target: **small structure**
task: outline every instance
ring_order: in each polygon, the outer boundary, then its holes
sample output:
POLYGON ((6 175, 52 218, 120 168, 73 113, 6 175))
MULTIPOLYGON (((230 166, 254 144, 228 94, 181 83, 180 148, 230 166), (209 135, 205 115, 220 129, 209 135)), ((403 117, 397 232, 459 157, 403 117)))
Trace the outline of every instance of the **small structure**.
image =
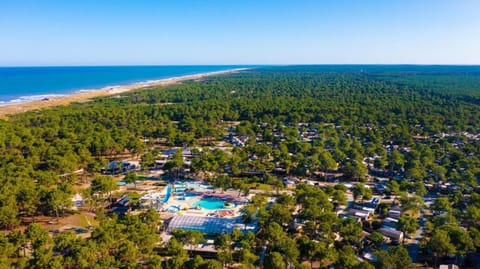
POLYGON ((365 252, 362 257, 366 260, 373 263, 378 262, 378 258, 370 252, 365 252))
POLYGON ((375 191, 380 194, 384 194, 386 191, 387 190, 386 185, 379 183, 375 185, 375 191))
POLYGON ((440 265, 439 269, 459 269, 459 266, 458 266, 454 264, 449 264, 447 265, 443 264, 441 265, 440 265))
POLYGON ((117 203, 119 205, 124 207, 129 205, 130 203, 130 198, 126 196, 122 196, 117 203))
POLYGON ((72 198, 73 205, 73 209, 75 209, 80 206, 83 206, 84 202, 83 198, 82 197, 78 192, 77 194, 75 194, 72 198))
POLYGON ((399 231, 395 229, 383 227, 379 229, 380 233, 385 236, 390 238, 391 240, 398 241, 402 241, 404 236, 403 232, 399 231))
POLYGON ((142 168, 138 162, 130 161, 113 161, 108 164, 108 167, 104 168, 101 170, 103 174, 119 174, 128 172, 133 171, 138 171, 142 168))
POLYGON ((401 213, 401 212, 402 211, 398 210, 391 209, 390 211, 389 209, 388 216, 391 218, 398 219, 400 217, 401 213))
POLYGON ((293 180, 286 177, 283 180, 283 182, 285 186, 285 187, 290 188, 294 188, 296 186, 296 182, 293 180))
POLYGON ((184 148, 182 151, 182 157, 185 158, 193 158, 194 156, 194 155, 191 149, 189 148, 184 148))
POLYGON ((230 142, 233 146, 240 147, 244 147, 245 145, 245 141, 246 143, 247 138, 243 136, 239 137, 237 137, 233 136, 230 141, 230 142))
POLYGON ((372 213, 370 211, 359 209, 355 209, 353 208, 348 210, 349 214, 350 215, 354 217, 359 218, 363 220, 368 219, 371 215, 372 213))
POLYGON ((172 156, 176 153, 177 149, 175 148, 171 148, 166 150, 165 150, 161 152, 160 157, 164 159, 170 159, 174 157, 172 156))
POLYGON ((289 228, 298 232, 299 231, 300 231, 304 228, 305 224, 306 223, 302 221, 297 218, 295 218, 294 221, 290 222, 289 224, 289 228))
POLYGON ((397 227, 398 223, 398 220, 393 218, 388 217, 386 218, 382 221, 383 226, 386 226, 392 228, 397 227))
POLYGON ((366 211, 370 212, 370 213, 372 216, 375 212, 375 208, 367 207, 363 207, 360 209, 366 211))

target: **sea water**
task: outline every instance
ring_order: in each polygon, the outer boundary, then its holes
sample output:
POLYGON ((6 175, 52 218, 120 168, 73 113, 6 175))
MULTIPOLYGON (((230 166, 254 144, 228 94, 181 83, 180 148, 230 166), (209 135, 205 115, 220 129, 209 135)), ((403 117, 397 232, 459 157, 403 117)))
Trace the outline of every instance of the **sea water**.
POLYGON ((78 92, 134 84, 154 80, 164 79, 181 76, 250 67, 251 66, 225 65, 205 65, 201 66, 106 66, 50 67, 0 67, 0 105, 23 103, 53 97, 59 97, 78 92))

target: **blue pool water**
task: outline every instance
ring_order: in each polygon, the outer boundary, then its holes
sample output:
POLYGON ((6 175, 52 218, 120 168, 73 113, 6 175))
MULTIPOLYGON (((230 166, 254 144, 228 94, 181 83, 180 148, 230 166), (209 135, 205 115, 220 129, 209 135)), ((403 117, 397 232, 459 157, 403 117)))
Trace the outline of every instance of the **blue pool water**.
POLYGON ((199 206, 205 209, 212 210, 217 210, 226 209, 225 205, 224 207, 225 201, 212 197, 205 197, 201 199, 193 204, 194 207, 199 206))

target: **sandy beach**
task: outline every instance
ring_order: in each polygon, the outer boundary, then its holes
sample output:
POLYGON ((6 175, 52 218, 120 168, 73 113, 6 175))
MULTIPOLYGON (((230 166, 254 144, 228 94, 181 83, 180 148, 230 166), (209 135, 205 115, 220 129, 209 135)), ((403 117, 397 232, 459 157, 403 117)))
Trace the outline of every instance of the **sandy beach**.
POLYGON ((233 73, 248 69, 249 68, 239 68, 235 69, 212 72, 190 75, 176 77, 164 79, 137 83, 132 85, 113 87, 75 93, 61 97, 49 98, 45 100, 35 101, 25 103, 0 106, 0 117, 4 118, 10 115, 21 113, 33 110, 56 106, 69 104, 75 102, 84 102, 96 97, 109 96, 153 86, 168 86, 182 81, 198 79, 214 75, 226 74, 233 73))

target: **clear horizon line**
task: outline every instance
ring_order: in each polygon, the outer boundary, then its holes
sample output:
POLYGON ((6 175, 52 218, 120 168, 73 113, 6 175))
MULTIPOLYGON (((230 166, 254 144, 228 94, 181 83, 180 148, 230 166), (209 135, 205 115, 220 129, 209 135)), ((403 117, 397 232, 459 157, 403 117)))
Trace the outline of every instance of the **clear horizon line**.
POLYGON ((283 63, 271 64, 266 63, 264 64, 260 64, 255 64, 121 64, 117 65, 111 64, 89 65, 0 65, 0 68, 14 68, 51 67, 159 67, 161 66, 166 67, 170 66, 174 67, 189 66, 223 66, 228 67, 241 66, 250 67, 273 66, 480 66, 480 63, 476 64, 464 63, 466 64, 438 63, 295 63, 281 64, 283 63))

